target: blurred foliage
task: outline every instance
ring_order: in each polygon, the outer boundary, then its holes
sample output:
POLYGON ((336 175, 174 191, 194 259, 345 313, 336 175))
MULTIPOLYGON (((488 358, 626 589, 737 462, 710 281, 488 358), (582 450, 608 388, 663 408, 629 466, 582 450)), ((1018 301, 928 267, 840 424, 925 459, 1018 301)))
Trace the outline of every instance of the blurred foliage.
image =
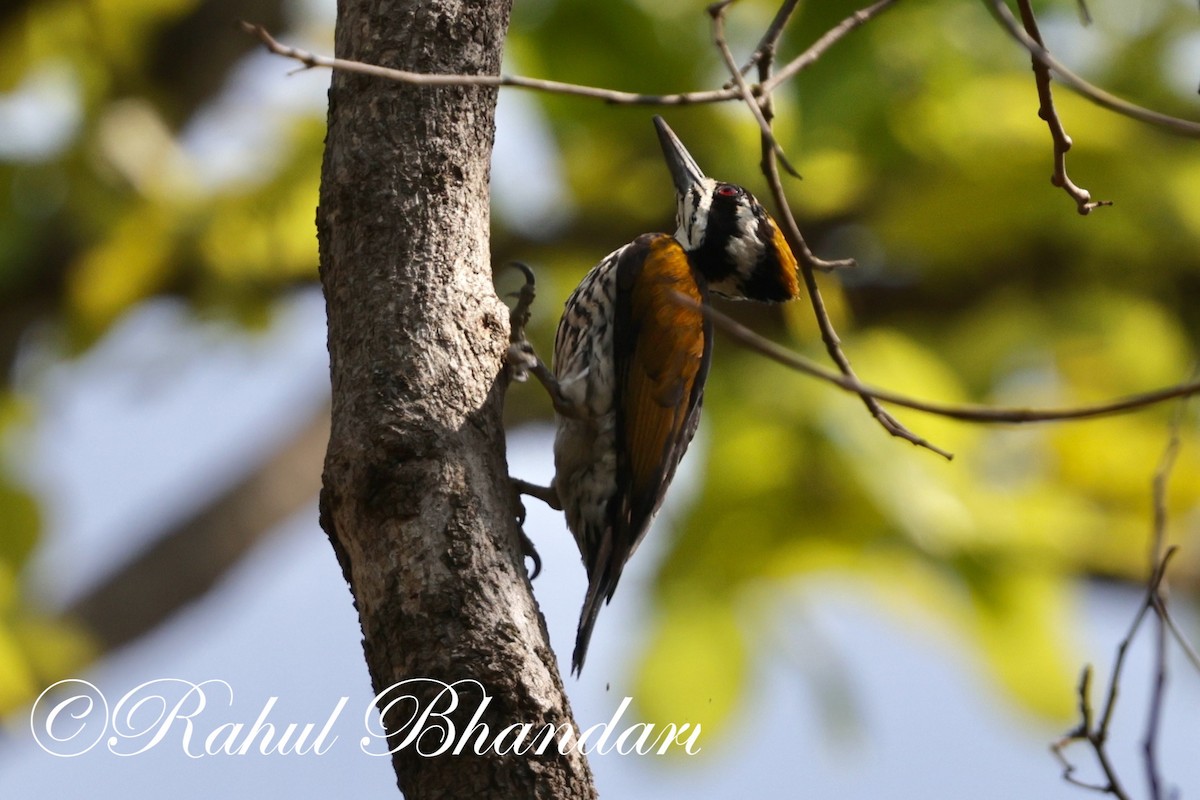
MULTIPOLYGON (((1120 118, 1058 88, 1057 105, 1075 144, 1067 161, 1073 180, 1116 205, 1081 218, 1067 195, 1049 185, 1052 149, 1025 54, 1000 31, 980 2, 932 0, 899 4, 837 45, 775 97, 780 141, 805 178, 787 186, 802 227, 818 255, 858 258, 859 267, 821 280, 847 351, 865 381, 930 399, 1042 406, 1092 402, 1182 381, 1193 369, 1200 318, 1200 146, 1120 118)), ((1168 407, 1110 420, 1039 426, 970 426, 901 410, 910 428, 956 454, 951 463, 885 435, 856 399, 719 341, 709 385, 703 433, 688 459, 707 464, 694 501, 654 533, 672 539, 654 594, 654 628, 637 676, 644 718, 700 721, 710 731, 734 714, 765 660, 782 651, 783 604, 763 602, 832 575, 850 581, 887 608, 932 620, 972 646, 982 669, 1026 708, 1049 716, 1069 713, 1077 664, 1072 591, 1080 574, 1139 581, 1146 572, 1151 480, 1167 436, 1168 407)), ((64 355, 89 345, 139 300, 165 291, 187 297, 201 310, 261 322, 271 298, 296 282, 316 280, 313 223, 324 112, 294 111, 238 179, 213 182, 183 144, 189 129, 226 96, 249 44, 229 27, 203 24, 222 3, 202 0, 140 0, 135 3, 60 1, 22 4, 0 20, 0 91, 66 97, 61 142, 39 142, 0 161, 0 349, 8 369, 23 331, 49 316, 67 333, 64 355), (196 41, 186 70, 170 60, 180 43, 196 41)), ((540 270, 534 341, 548 353, 559 306, 588 267, 641 231, 668 229, 674 201, 645 107, 617 107, 577 98, 524 94, 557 148, 558 185, 543 219, 514 200, 494 218, 494 261, 525 260, 540 270)), ((701 2, 529 0, 515 4, 505 69, 510 72, 644 92, 709 89, 725 81, 701 2)), ((1037 3, 1048 45, 1089 78, 1154 109, 1195 118, 1200 24, 1194 4, 1173 0, 1089 0, 1096 24, 1082 28, 1074 0, 1037 3)), ((0 676, 0 710, 79 662, 85 638, 56 622, 38 628, 20 597, 21 568, 38 534, 36 506, 5 472, 0 480, 0 676)), ((668 108, 670 122, 708 173, 745 184, 764 198, 756 129, 741 106, 668 108)), ((1185 546, 1173 566, 1177 587, 1194 588, 1200 556, 1196 486, 1200 483, 1192 414, 1169 496, 1172 538, 1185 546)), ((812 356, 824 358, 810 310, 803 300, 785 309, 724 305, 723 310, 812 356)), ((777 54, 783 64, 863 3, 801 3, 777 54)), ((738 54, 748 53, 776 10, 767 0, 742 0, 729 15, 729 34, 738 54)), ((303 26, 301 7, 261 1, 231 13, 265 22, 294 42, 279 21, 287 10, 303 26)), ((515 387, 509 406, 514 422, 550 408, 537 388, 515 387)))
MULTIPOLYGON (((0 555, 0 714, 21 706, 37 695, 45 686, 87 663, 94 656, 94 649, 86 634, 70 623, 40 612, 23 597, 20 585, 21 571, 28 561, 38 540, 42 515, 36 499, 16 482, 0 462, 0 555)), ((0 433, 13 430, 27 423, 29 409, 9 392, 0 396, 0 433)))
MULTIPOLYGON (((204 313, 230 314, 250 324, 265 321, 270 301, 288 286, 317 277, 313 222, 323 131, 319 109, 292 115, 264 153, 238 177, 218 181, 187 140, 228 94, 222 82, 254 44, 233 30, 230 8, 213 18, 215 4, 194 0, 53 0, 11 4, 0 15, 0 262, 0 434, 7 442, 0 480, 0 714, 28 701, 48 684, 77 670, 97 652, 86 630, 38 609, 23 584, 23 572, 42 532, 39 503, 21 481, 26 442, 18 435, 28 426, 33 409, 14 393, 12 370, 29 333, 54 322, 64 359, 91 345, 122 315, 145 298, 166 292, 187 296, 204 313), (203 64, 186 64, 194 44, 206 44, 203 64), (219 79, 208 84, 194 76, 207 70, 219 79)), ((249 0, 240 11, 279 24, 282 1, 249 0)))
MULTIPOLYGON (((1056 104, 1075 145, 1066 161, 1073 180, 1116 205, 1081 218, 1066 194, 1049 185, 1052 150, 1026 56, 998 29, 981 4, 945 1, 898 5, 843 41, 777 95, 777 131, 805 180, 787 186, 794 210, 818 255, 858 258, 859 267, 821 281, 846 349, 864 380, 922 398, 1023 406, 1071 406, 1179 383, 1193 371, 1200 307, 1200 145, 1120 118, 1058 87, 1056 104)), ((749 622, 746 617, 796 613, 760 602, 820 576, 839 575, 888 608, 914 610, 974 646, 979 664, 1013 697, 1033 712, 1064 718, 1071 713, 1078 666, 1072 591, 1081 573, 1139 582, 1147 573, 1152 479, 1168 435, 1169 407, 1107 420, 1039 426, 971 426, 898 409, 910 428, 956 454, 950 463, 886 435, 857 400, 719 340, 705 405, 705 431, 690 458, 707 460, 695 501, 655 532, 673 539, 658 580, 656 627, 637 673, 638 699, 648 719, 697 720, 713 731, 738 708, 764 658, 787 651, 778 625, 749 622)), ((598 240, 590 255, 571 239, 505 244, 529 260, 531 246, 556 271, 554 306, 595 258, 639 231, 668 225, 669 186, 642 110, 630 111, 553 97, 541 105, 561 144, 575 215, 569 230, 598 240)), ((639 3, 629 49, 587 47, 593 32, 569 1, 518 5, 513 34, 514 70, 646 92, 707 88, 724 82, 700 5, 658 13, 639 3), (661 43, 653 70, 641 58, 647 13, 655 16, 661 43)), ((1173 2, 1089 3, 1097 24, 1081 27, 1075 2, 1039 4, 1049 46, 1090 78, 1162 111, 1196 118, 1195 75, 1174 74, 1200 62, 1200 18, 1192 5, 1173 2)), ((709 174, 741 182, 763 197, 756 130, 741 107, 668 109, 668 119, 709 174)), ((1171 536, 1185 546, 1174 572, 1177 585, 1193 588, 1200 559, 1194 413, 1186 421, 1186 443, 1170 483, 1171 536)), ((781 310, 725 304, 723 310, 820 360, 824 351, 806 302, 781 310)), ((804 3, 783 39, 778 59, 783 64, 862 3, 804 3)), ((748 53, 773 10, 771 3, 739 3, 730 17, 732 36, 748 53)), ((548 349, 554 315, 546 313, 542 347, 548 349)))

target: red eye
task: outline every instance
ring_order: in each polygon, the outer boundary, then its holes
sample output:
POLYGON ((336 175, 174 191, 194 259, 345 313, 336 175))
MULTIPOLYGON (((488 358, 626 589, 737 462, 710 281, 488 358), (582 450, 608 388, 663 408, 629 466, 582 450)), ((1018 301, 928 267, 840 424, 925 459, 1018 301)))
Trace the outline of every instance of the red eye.
POLYGON ((723 184, 718 187, 716 191, 718 195, 726 197, 735 197, 740 195, 742 191, 739 187, 727 184, 723 184))

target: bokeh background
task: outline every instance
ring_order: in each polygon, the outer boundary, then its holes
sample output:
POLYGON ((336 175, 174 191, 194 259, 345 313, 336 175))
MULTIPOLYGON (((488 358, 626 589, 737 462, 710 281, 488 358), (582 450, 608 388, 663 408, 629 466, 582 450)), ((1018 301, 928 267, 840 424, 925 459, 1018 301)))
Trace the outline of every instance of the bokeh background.
MULTIPOLYGON (((327 420, 327 367, 313 225, 329 75, 260 52, 234 21, 260 21, 290 44, 332 52, 333 0, 13 0, 0 9, 0 381, 0 797, 192 795, 395 795, 390 765, 357 749, 370 691, 349 594, 316 521, 315 500, 327 420), (342 695, 352 698, 327 756, 187 758, 175 738, 133 759, 98 748, 71 760, 48 755, 32 740, 28 708, 43 688, 67 676, 93 681, 110 699, 154 678, 226 679, 236 694, 218 722, 253 720, 268 697, 278 697, 280 722, 323 720, 342 695)), ((700 756, 593 758, 605 796, 1073 797, 1046 745, 1073 725, 1082 664, 1097 665, 1097 698, 1149 572, 1152 490, 1175 405, 1082 424, 981 427, 900 411, 907 425, 957 456, 950 463, 885 435, 856 400, 719 339, 702 424, 659 522, 600 620, 586 674, 568 688, 581 725, 607 720, 629 694, 632 720, 703 723, 700 756)), ((858 373, 869 382, 934 400, 1045 406, 1078 405, 1185 381, 1194 372, 1200 321, 1200 145, 1113 115, 1059 88, 1057 105, 1075 145, 1067 160, 1072 179, 1114 205, 1085 217, 1050 183, 1051 147, 1026 57, 977 2, 902 2, 842 42, 775 96, 779 139, 804 177, 786 185, 802 228, 819 256, 857 258, 858 268, 821 278, 827 302, 858 373)), ((561 302, 592 263, 639 232, 670 229, 674 202, 646 109, 505 90, 500 99, 493 183, 493 262, 528 261, 540 277, 533 339, 548 354, 561 302)), ((507 46, 505 71, 648 93, 710 88, 725 82, 701 3, 518 1, 507 46)), ((1140 104, 1187 118, 1200 118, 1200 13, 1192 0, 1089 0, 1093 24, 1083 26, 1075 0, 1035 3, 1049 48, 1091 80, 1140 104)), ((1168 494, 1172 605, 1184 631, 1197 638, 1194 604, 1200 567, 1200 471, 1195 412, 1186 412, 1168 494)), ((672 108, 667 118, 707 172, 767 195, 758 168, 757 130, 742 107, 672 108)), ((586 579, 560 517, 531 502, 527 529, 547 561, 535 590, 559 652, 568 652, 586 579)), ((1162 743, 1164 776, 1188 796, 1200 790, 1195 758, 1200 677, 1172 648, 1162 743)), ((1110 748, 1128 785, 1143 789, 1141 755, 1152 663, 1147 630, 1133 647, 1110 748)), ((515 386, 508 399, 512 474, 544 482, 551 476, 549 402, 536 387, 515 386)), ((808 305, 780 308, 721 308, 798 352, 824 357, 808 305)), ((855 9, 856 2, 803 3, 782 41, 782 62, 855 9)), ((742 0, 728 17, 735 52, 748 53, 774 12, 771 2, 742 0)), ((1088 752, 1071 750, 1085 778, 1096 777, 1088 752)), ((512 291, 520 277, 499 270, 498 290, 512 291)))

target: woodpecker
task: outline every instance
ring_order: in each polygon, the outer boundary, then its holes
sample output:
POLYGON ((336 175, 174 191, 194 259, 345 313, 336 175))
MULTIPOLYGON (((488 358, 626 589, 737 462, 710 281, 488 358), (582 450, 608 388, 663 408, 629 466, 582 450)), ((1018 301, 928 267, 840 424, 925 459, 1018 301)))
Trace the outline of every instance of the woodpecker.
POLYGON ((571 671, 580 674, 600 605, 611 600, 625 565, 646 534, 697 427, 712 353, 713 326, 703 311, 713 294, 732 299, 774 303, 793 299, 800 293, 796 259, 775 222, 752 194, 740 186, 708 178, 661 116, 653 120, 676 191, 676 232, 644 234, 606 256, 585 277, 566 302, 556 334, 552 372, 543 366, 519 332, 509 356, 519 378, 532 371, 550 392, 556 411, 555 476, 549 488, 514 480, 516 491, 534 496, 563 511, 588 573, 588 586, 578 626, 571 671))

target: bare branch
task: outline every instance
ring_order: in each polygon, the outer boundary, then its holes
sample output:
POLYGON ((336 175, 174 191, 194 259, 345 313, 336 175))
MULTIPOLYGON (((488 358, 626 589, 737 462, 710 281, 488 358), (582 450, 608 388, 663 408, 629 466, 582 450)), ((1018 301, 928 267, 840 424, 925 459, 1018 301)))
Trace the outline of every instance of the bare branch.
POLYGON ((1090 700, 1090 686, 1092 675, 1091 665, 1084 665, 1077 690, 1078 705, 1081 722, 1079 726, 1051 744, 1050 750, 1062 768, 1062 778, 1067 782, 1083 788, 1099 792, 1107 792, 1107 787, 1082 781, 1074 776, 1076 767, 1065 755, 1065 749, 1075 742, 1086 737, 1086 733, 1091 729, 1092 711, 1090 700))
POLYGON ((1151 800, 1162 800, 1161 770, 1158 759, 1158 739, 1167 679, 1167 649, 1168 615, 1165 591, 1162 586, 1167 560, 1171 551, 1164 552, 1167 535, 1168 503, 1168 487, 1181 445, 1181 430, 1187 406, 1186 399, 1177 404, 1169 426, 1169 438, 1152 482, 1153 508, 1153 526, 1150 559, 1152 565, 1158 565, 1158 583, 1150 594, 1149 599, 1156 614, 1154 653, 1154 675, 1143 743, 1143 750, 1146 779, 1151 800))
POLYGON ((1034 58, 1054 73, 1062 83, 1086 99, 1100 106, 1127 117, 1163 128, 1173 133, 1192 138, 1200 138, 1200 123, 1179 118, 1139 106, 1116 96, 1092 84, 1064 65, 1022 29, 1003 0, 983 0, 993 15, 1010 36, 1027 49, 1034 58))
POLYGON ((803 53, 784 66, 774 77, 762 81, 762 93, 769 94, 822 57, 830 48, 849 33, 872 19, 895 4, 899 0, 879 0, 873 4, 855 12, 823 35, 803 53))
MULTIPOLYGON (((1159 564, 1167 557, 1164 553, 1166 542, 1167 510, 1167 485, 1175 465, 1182 442, 1181 431, 1187 407, 1186 401, 1181 401, 1177 406, 1171 420, 1169 438, 1153 481, 1153 494, 1154 518, 1150 557, 1152 564, 1159 564)), ((1160 593, 1155 596, 1155 611, 1195 669, 1200 673, 1200 656, 1174 620, 1168 609, 1165 596, 1160 593)))
POLYGON ((1051 746, 1052 751, 1064 767, 1063 778, 1074 785, 1112 795, 1120 800, 1130 800, 1130 796, 1121 783, 1107 750, 1107 742, 1127 653, 1148 611, 1152 609, 1167 565, 1174 552, 1173 548, 1168 550, 1161 561, 1156 564, 1148 581, 1147 594, 1125 636, 1118 645, 1103 712, 1098 724, 1094 724, 1094 716, 1090 703, 1090 666, 1086 667, 1079 689, 1081 724, 1051 746), (1065 756, 1065 749, 1074 743, 1085 740, 1090 746, 1107 781, 1105 785, 1082 782, 1073 776, 1074 766, 1065 756))
MULTIPOLYGON (((1050 69, 1035 57, 1031 58, 1039 100, 1039 117, 1047 123, 1053 140, 1054 156, 1054 172, 1051 179, 1052 184, 1063 189, 1076 202, 1078 213, 1085 216, 1098 207, 1111 205, 1112 201, 1093 201, 1089 192, 1075 184, 1066 173, 1066 154, 1073 144, 1066 132, 1056 109, 1051 88, 1050 69)), ((1045 47, 1029 0, 1018 0, 1018 5, 1025 31, 1040 46, 1045 47)))
POLYGON ((825 272, 831 272, 839 269, 856 267, 856 262, 852 258, 832 260, 825 260, 816 256, 808 246, 800 230, 788 203, 779 173, 774 163, 774 153, 772 148, 766 148, 763 155, 762 167, 774 200, 780 212, 780 220, 784 226, 784 231, 802 267, 825 272))
MULTIPOLYGON (((763 94, 763 99, 759 109, 766 126, 764 130, 761 168, 767 180, 784 226, 784 233, 802 266, 827 272, 840 268, 855 267, 854 259, 828 261, 818 258, 808 246, 791 211, 774 158, 777 152, 770 124, 773 118, 772 93, 768 91, 763 94)), ((764 51, 758 62, 760 86, 770 85, 774 51, 770 49, 764 51)), ((811 283, 805 280, 811 297, 823 307, 814 279, 811 283)), ((818 311, 818 319, 822 312, 818 311)))
MULTIPOLYGON (((1119 800, 1131 800, 1119 780, 1105 748, 1104 741, 1107 735, 1107 727, 1093 728, 1094 714, 1090 702, 1092 669, 1088 664, 1083 670, 1077 692, 1081 722, 1079 726, 1051 745, 1051 751, 1063 768, 1062 778, 1073 785, 1096 792, 1114 795, 1119 800), (1074 776, 1075 765, 1066 758, 1065 749, 1077 741, 1088 741, 1093 747, 1099 764, 1108 782, 1104 784, 1089 783, 1074 776)), ((1123 651, 1118 656, 1118 671, 1123 660, 1123 651)))
MULTIPOLYGON (((770 186, 785 227, 785 234, 798 257, 801 272, 812 307, 828 353, 841 372, 841 377, 858 382, 848 358, 842 349, 835 329, 827 311, 815 277, 815 269, 829 270, 841 266, 853 266, 854 261, 827 262, 817 258, 808 247, 795 220, 783 189, 776 158, 778 153, 770 123, 772 117, 771 94, 766 92, 760 105, 756 103, 752 106, 762 127, 762 168, 770 186)), ((860 397, 873 417, 892 435, 903 439, 917 446, 926 448, 949 460, 954 456, 913 433, 882 407, 875 398, 860 392, 860 397)), ((765 86, 770 83, 774 49, 768 47, 760 57, 758 66, 760 83, 765 86)), ((726 49, 723 54, 735 80, 744 86, 742 79, 726 49)))
MULTIPOLYGON (((736 87, 758 124, 764 140, 788 172, 795 177, 801 177, 795 168, 791 165, 773 134, 770 124, 766 118, 758 100, 742 75, 725 38, 724 31, 724 11, 736 0, 721 0, 708 7, 708 12, 712 18, 714 43, 721 55, 736 87)), ((760 59, 766 56, 765 52, 760 55, 760 59)))
POLYGON ((519 76, 488 75, 436 74, 420 73, 374 65, 352 60, 328 57, 282 44, 275 39, 261 26, 244 21, 239 23, 244 31, 258 38, 271 53, 299 61, 308 68, 320 67, 373 76, 400 83, 428 86, 465 86, 510 87, 603 100, 615 104, 652 105, 681 105, 723 102, 739 98, 740 94, 736 89, 670 94, 641 94, 519 76))
MULTIPOLYGON (((243 21, 239 24, 242 30, 258 39, 269 52, 298 61, 306 68, 326 68, 362 74, 413 85, 510 87, 601 100, 612 104, 631 105, 694 105, 725 102, 742 98, 742 91, 733 84, 716 90, 661 94, 636 93, 521 76, 487 75, 427 74, 383 67, 352 60, 324 56, 280 43, 262 26, 243 21)), ((873 5, 856 12, 817 40, 809 49, 795 59, 767 86, 751 86, 754 95, 768 94, 812 64, 848 33, 878 14, 898 0, 881 0, 873 5)), ((764 35, 754 57, 757 61, 766 47, 773 47, 790 16, 795 0, 785 0, 784 6, 764 35)))
POLYGON ((1175 408, 1169 427, 1169 437, 1152 482, 1153 508, 1153 520, 1151 545, 1149 555, 1151 565, 1157 565, 1162 562, 1166 538, 1167 516, 1167 489, 1170 476, 1174 468, 1181 445, 1181 430, 1187 405, 1181 401, 1175 408))
POLYGON ((1176 642, 1180 646, 1183 651, 1185 656, 1196 671, 1200 674, 1200 655, 1180 628, 1168 610, 1164 607, 1160 612, 1163 619, 1176 642))
MULTIPOLYGON (((784 0, 781 6, 745 65, 740 68, 739 74, 745 75, 758 64, 766 53, 774 53, 779 39, 800 0, 784 0)), ((734 84, 730 82, 725 85, 725 89, 730 87, 734 84)))
MULTIPOLYGON (((1155 639, 1154 644, 1154 674, 1143 743, 1144 765, 1150 800, 1162 800, 1162 780, 1158 757, 1158 738, 1167 679, 1166 652, 1167 636, 1162 614, 1156 613, 1155 639)), ((1165 609, 1160 595, 1156 595, 1154 605, 1156 612, 1161 608, 1165 609)))
POLYGON ((1126 655, 1148 612, 1154 610, 1156 622, 1151 694, 1142 746, 1148 795, 1153 800, 1161 800, 1163 796, 1163 781, 1158 759, 1158 739, 1167 683, 1167 632, 1172 631, 1196 666, 1195 652, 1178 631, 1167 610, 1164 582, 1169 563, 1178 548, 1165 546, 1167 515, 1167 486, 1181 443, 1180 433, 1187 401, 1180 401, 1171 419, 1169 439, 1152 481, 1153 519, 1150 554, 1150 575, 1147 582, 1146 595, 1127 633, 1118 646, 1105 705, 1099 724, 1093 725, 1088 685, 1091 669, 1086 667, 1079 691, 1081 724, 1050 748, 1062 765, 1064 781, 1122 798, 1128 797, 1119 780, 1108 756, 1106 744, 1119 690, 1126 655), (1074 768, 1063 752, 1071 743, 1087 741, 1107 779, 1107 785, 1097 785, 1080 782, 1073 775, 1074 768))
MULTIPOLYGON (((740 344, 791 369, 827 382, 847 391, 893 405, 965 422, 989 424, 1023 424, 1090 419, 1137 411, 1170 400, 1200 394, 1200 380, 1193 381, 1092 405, 1058 408, 1003 407, 974 404, 948 404, 918 399, 897 392, 863 383, 852 375, 836 372, 757 334, 716 309, 705 307, 704 311, 718 327, 740 344)), ((679 302, 695 305, 689 298, 679 294, 679 302)))

